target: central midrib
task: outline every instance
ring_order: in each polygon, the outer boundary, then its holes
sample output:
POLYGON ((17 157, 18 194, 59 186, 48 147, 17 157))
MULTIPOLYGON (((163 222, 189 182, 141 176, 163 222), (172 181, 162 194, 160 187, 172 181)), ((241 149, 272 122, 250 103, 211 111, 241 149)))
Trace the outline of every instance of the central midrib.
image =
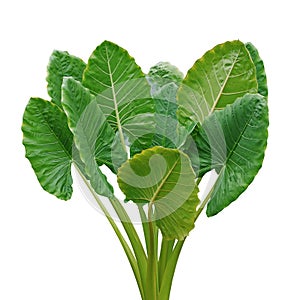
POLYGON ((231 67, 231 68, 228 73, 224 81, 224 83, 221 88, 214 102, 213 103, 212 107, 209 113, 209 115, 215 110, 216 106, 218 103, 223 92, 229 78, 229 77, 231 74, 236 63, 241 51, 241 48, 240 48, 231 67))
POLYGON ((122 146, 125 152, 127 152, 126 146, 121 124, 120 119, 118 107, 116 95, 114 85, 114 81, 112 75, 110 64, 110 60, 108 56, 108 51, 106 51, 107 63, 109 74, 111 84, 113 101, 114 103, 114 107, 116 114, 116 120, 119 133, 122 146))
POLYGON ((173 165, 165 176, 160 184, 154 194, 150 200, 150 204, 153 204, 158 195, 158 194, 165 183, 171 174, 178 162, 180 158, 180 155, 176 160, 173 165))

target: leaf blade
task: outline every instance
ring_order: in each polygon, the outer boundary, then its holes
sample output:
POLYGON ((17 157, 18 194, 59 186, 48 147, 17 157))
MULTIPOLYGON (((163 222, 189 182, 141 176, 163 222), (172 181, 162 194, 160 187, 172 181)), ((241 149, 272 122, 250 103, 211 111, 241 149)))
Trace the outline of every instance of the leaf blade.
POLYGON ((105 41, 97 47, 91 56, 88 62, 87 67, 83 75, 83 85, 91 90, 93 94, 97 95, 97 101, 106 118, 114 130, 119 132, 120 138, 125 150, 126 147, 126 135, 131 145, 135 140, 140 138, 141 134, 146 135, 153 132, 154 125, 154 106, 153 101, 150 96, 150 88, 144 75, 141 69, 136 63, 126 50, 111 42, 105 41), (143 105, 133 105, 136 100, 139 104, 143 99, 143 105), (143 118, 143 124, 139 121, 143 118))
POLYGON ((262 95, 267 98, 268 96, 267 78, 266 75, 263 61, 260 57, 259 53, 255 46, 251 43, 249 42, 245 44, 245 45, 250 54, 256 69, 256 76, 258 84, 258 93, 262 95))
POLYGON ((248 94, 238 99, 232 104, 228 105, 223 111, 217 111, 205 120, 202 127, 199 129, 199 133, 195 140, 202 154, 200 158, 200 168, 202 168, 202 175, 209 170, 215 169, 219 175, 214 187, 210 200, 207 207, 207 216, 214 216, 238 198, 241 193, 243 193, 253 180, 261 167, 267 142, 268 112, 267 104, 265 98, 258 94, 253 95, 248 94), (218 132, 218 139, 215 138, 218 132))
POLYGON ((156 131, 153 138, 152 146, 158 145, 169 148, 178 148, 179 139, 177 127, 180 125, 177 120, 176 114, 177 110, 176 96, 178 88, 183 79, 183 75, 178 68, 166 62, 161 62, 150 68, 147 78, 150 83, 152 96, 155 100, 155 113, 156 131))
MULTIPOLYGON (((155 108, 154 117, 155 125, 154 132, 149 134, 149 138, 152 142, 147 145, 150 148, 156 146, 160 146, 168 148, 179 148, 180 140, 178 126, 180 125, 177 120, 176 112, 177 110, 176 95, 178 87, 183 78, 183 74, 174 66, 167 62, 159 62, 159 63, 150 68, 148 75, 146 76, 151 88, 151 95, 154 101, 154 110, 155 108)), ((131 156, 141 152, 142 150, 146 148, 142 140, 138 139, 131 147, 130 150, 131 156)))
POLYGON ((161 91, 159 90, 170 83, 174 83, 177 86, 179 86, 183 79, 183 73, 176 67, 168 62, 160 62, 155 65, 151 67, 147 76, 147 79, 150 84, 151 88, 151 95, 154 96, 161 91))
POLYGON ((195 123, 203 123, 204 119, 216 109, 223 109, 226 105, 234 102, 237 98, 242 96, 247 93, 257 93, 257 84, 255 74, 255 67, 246 48, 242 42, 238 41, 233 41, 218 45, 204 54, 202 58, 196 61, 192 68, 188 71, 187 75, 183 81, 177 95, 179 108, 178 109, 178 114, 180 121, 184 124, 190 119, 195 123))
POLYGON ((48 93, 52 100, 55 104, 61 107, 61 88, 63 81, 63 77, 67 77, 70 76, 77 80, 81 81, 84 69, 85 69, 86 65, 81 59, 75 56, 69 54, 68 52, 55 50, 51 55, 47 68, 48 73, 46 79, 48 83, 47 87, 48 93))
POLYGON ((118 173, 118 182, 121 189, 125 194, 128 200, 138 203, 142 202, 154 205, 155 209, 154 218, 158 227, 160 228, 164 236, 168 239, 177 239, 182 240, 193 229, 196 210, 199 200, 197 196, 198 188, 195 184, 195 175, 190 165, 190 162, 187 156, 178 150, 165 148, 157 146, 150 149, 145 150, 135 156, 122 165, 118 173))
POLYGON ((110 197, 113 195, 113 191, 112 187, 108 182, 106 176, 101 172, 96 161, 101 159, 101 155, 105 152, 105 159, 110 155, 112 150, 111 148, 114 138, 114 133, 108 124, 103 114, 99 108, 93 96, 78 82, 71 78, 65 78, 63 85, 63 98, 62 105, 67 115, 70 129, 74 136, 74 141, 81 158, 85 165, 85 170, 90 180, 92 186, 98 194, 110 197), (98 142, 99 142, 98 136, 107 138, 104 145, 105 151, 100 151, 98 142))
POLYGON ((71 198, 72 192, 72 178, 71 174, 72 152, 72 134, 67 126, 67 122, 66 117, 62 111, 54 104, 48 101, 38 98, 31 98, 24 112, 22 128, 23 134, 23 141, 26 151, 26 156, 29 160, 43 189, 60 199, 67 200, 71 198))

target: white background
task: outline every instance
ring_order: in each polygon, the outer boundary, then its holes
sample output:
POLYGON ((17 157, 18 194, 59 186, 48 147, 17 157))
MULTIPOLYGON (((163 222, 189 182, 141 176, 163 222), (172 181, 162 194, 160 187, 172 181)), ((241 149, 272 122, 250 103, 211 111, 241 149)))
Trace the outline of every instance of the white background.
POLYGON ((297 1, 215 1, 211 0, 203 1, 89 1, 16 1, 1 1, 0 8, 1 52, 0 77, 1 90, 0 123, 1 137, 0 244, 0 299, 7 300, 54 300, 139 299, 138 291, 125 256, 105 218, 89 206, 76 186, 73 200, 66 202, 58 200, 41 189, 28 162, 24 157, 21 129, 22 113, 31 95, 47 98, 45 77, 48 59, 53 49, 65 50, 86 60, 93 49, 105 39, 111 40, 128 50, 145 72, 158 61, 167 60, 176 65, 184 72, 208 49, 227 40, 239 39, 245 42, 250 41, 258 48, 264 61, 268 77, 270 114, 269 143, 263 167, 253 183, 240 199, 214 218, 200 217, 183 250, 174 281, 171 300, 194 299, 217 300, 223 299, 240 300, 283 299, 300 300, 300 248, 299 145, 299 72, 300 68, 299 57, 299 11, 296 7, 297 1))

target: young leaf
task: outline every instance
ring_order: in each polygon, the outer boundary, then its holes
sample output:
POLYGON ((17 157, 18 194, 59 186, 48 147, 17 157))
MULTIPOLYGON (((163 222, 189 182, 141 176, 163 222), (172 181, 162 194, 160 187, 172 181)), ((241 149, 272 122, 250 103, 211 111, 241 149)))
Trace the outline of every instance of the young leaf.
POLYGON ((202 124, 205 118, 209 115, 216 109, 223 109, 226 105, 234 102, 237 98, 242 96, 247 93, 257 93, 257 84, 255 71, 255 67, 245 46, 241 41, 233 41, 218 45, 211 50, 205 53, 203 57, 195 62, 193 66, 188 72, 179 89, 177 95, 179 108, 178 113, 179 121, 183 124, 187 124, 193 130, 193 125, 190 120, 196 123, 202 124))
POLYGON ((125 134, 129 139, 131 144, 139 138, 153 132, 154 125, 154 106, 153 101, 150 96, 150 88, 144 75, 140 68, 126 50, 110 42, 106 41, 99 45, 89 59, 86 69, 83 76, 83 85, 89 89, 93 94, 97 95, 97 100, 106 118, 114 130, 119 132, 120 138, 125 150, 125 134))
POLYGON ((267 80, 263 62, 259 55, 258 51, 254 46, 254 45, 248 42, 248 43, 245 44, 246 47, 249 52, 255 66, 256 70, 256 76, 258 84, 258 93, 262 95, 266 98, 267 98, 268 94, 267 80))
POLYGON ((199 133, 194 139, 199 148, 200 156, 200 171, 201 175, 210 170, 215 169, 219 175, 214 187, 207 209, 207 215, 212 216, 218 213, 239 197, 240 194, 247 188, 254 178, 261 167, 267 142, 268 112, 267 103, 264 97, 258 94, 247 94, 235 101, 232 105, 228 105, 224 110, 215 112, 205 120, 202 127, 198 127, 199 133))
POLYGON ((61 88, 63 80, 63 77, 67 77, 70 76, 77 80, 81 81, 83 72, 86 66, 86 64, 79 58, 75 56, 70 55, 67 51, 60 51, 54 50, 50 58, 49 63, 47 68, 48 72, 47 80, 48 84, 47 89, 48 89, 48 93, 54 103, 61 107, 61 88))
POLYGON ((199 204, 198 194, 198 188, 195 183, 195 175, 191 167, 189 158, 185 154, 178 150, 165 148, 157 146, 150 149, 145 150, 136 155, 121 166, 118 173, 118 182, 121 189, 128 199, 136 203, 144 202, 153 205, 155 210, 154 218, 164 237, 168 239, 176 239, 181 240, 188 235, 189 231, 193 229, 197 205, 199 204))
POLYGON ((154 96, 158 94, 163 87, 171 83, 175 84, 178 88, 183 79, 183 73, 176 67, 167 62, 160 62, 150 68, 149 73, 147 76, 147 80, 148 80, 151 86, 151 92, 152 96, 154 96))
POLYGON ((178 123, 176 115, 177 108, 176 99, 176 95, 178 87, 175 83, 171 82, 164 86, 156 93, 155 98, 155 120, 156 124, 155 133, 154 138, 153 136, 152 146, 158 145, 169 148, 177 148, 179 139, 177 129, 178 123))
POLYGON ((62 104, 68 118, 69 126, 74 136, 74 141, 77 148, 79 150, 80 156, 85 165, 85 171, 90 179, 91 185, 98 194, 111 197, 113 190, 106 177, 99 168, 97 162, 105 160, 109 164, 113 164, 112 153, 112 145, 114 137, 114 132, 106 121, 105 117, 96 102, 93 96, 78 82, 71 78, 65 78, 63 85, 63 97, 62 104))
POLYGON ((151 85, 151 92, 152 96, 155 100, 155 113, 156 131, 153 139, 152 146, 158 145, 169 148, 177 148, 179 142, 178 129, 177 131, 178 123, 176 113, 177 109, 176 96, 178 88, 183 79, 183 74, 174 66, 165 62, 160 62, 151 68, 148 75, 148 80, 151 85))
MULTIPOLYGON (((183 74, 174 66, 166 62, 161 62, 151 67, 147 79, 151 87, 151 96, 153 97, 155 105, 155 133, 148 137, 153 139, 148 148, 158 145, 169 148, 177 148, 179 143, 179 135, 177 129, 178 124, 176 113, 177 110, 176 95, 178 87, 183 78, 183 74)), ((141 141, 137 140, 130 148, 131 156, 140 152, 145 149, 144 145, 140 145, 141 141)))
POLYGON ((42 187, 48 192, 63 200, 67 200, 71 198, 72 192, 72 179, 71 174, 72 152, 72 134, 68 128, 65 114, 60 108, 53 103, 37 98, 31 98, 24 112, 22 128, 23 134, 23 141, 26 151, 26 156, 30 162, 42 187))

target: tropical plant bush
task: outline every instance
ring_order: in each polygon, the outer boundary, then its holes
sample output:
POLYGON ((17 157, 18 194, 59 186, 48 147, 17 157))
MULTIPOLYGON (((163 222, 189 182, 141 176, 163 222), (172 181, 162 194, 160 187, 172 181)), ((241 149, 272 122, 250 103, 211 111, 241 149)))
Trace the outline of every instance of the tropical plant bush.
POLYGON ((236 40, 217 45, 197 60, 185 76, 174 66, 165 62, 158 63, 145 75, 126 50, 113 43, 105 41, 94 50, 87 63, 79 58, 62 51, 54 51, 49 59, 47 80, 50 101, 39 98, 31 98, 24 112, 22 130, 26 155, 43 189, 60 199, 67 200, 72 197, 72 174, 77 174, 87 187, 90 195, 107 218, 120 242, 132 267, 142 300, 169 300, 172 281, 179 255, 186 239, 204 208, 208 217, 216 215, 239 197, 251 183, 261 167, 267 142, 268 113, 267 102, 268 91, 264 66, 256 48, 251 44, 236 40), (213 173, 215 179, 203 198, 199 200, 199 185, 203 177, 213 173), (143 228, 144 237, 138 234, 132 218, 132 210, 136 213, 143 228), (115 221, 114 214, 121 220, 120 224, 115 221), (124 226, 126 237, 118 226, 124 226))

